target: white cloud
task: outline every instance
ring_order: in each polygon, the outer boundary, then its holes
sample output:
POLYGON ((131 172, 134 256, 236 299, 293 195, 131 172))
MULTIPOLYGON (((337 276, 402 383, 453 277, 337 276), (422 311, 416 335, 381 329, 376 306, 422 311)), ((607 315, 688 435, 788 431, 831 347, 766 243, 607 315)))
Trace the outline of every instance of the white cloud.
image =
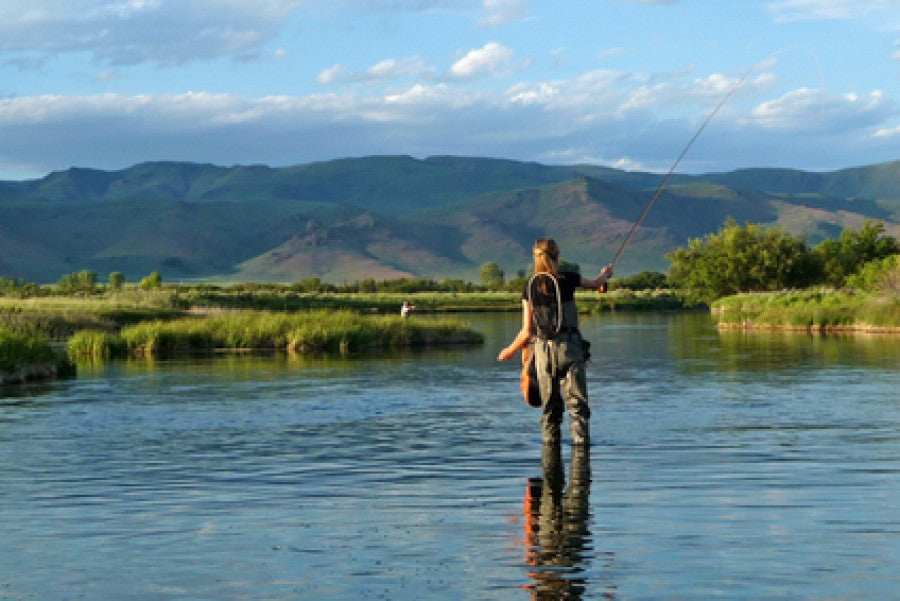
POLYGON ((806 88, 802 88, 787 93, 778 99, 764 102, 752 110, 745 122, 760 125, 767 128, 794 129, 801 127, 806 127, 818 122, 819 112, 821 105, 821 96, 822 92, 806 88))
POLYGON ((370 68, 366 72, 371 80, 386 81, 405 76, 421 76, 432 72, 435 70, 427 68, 423 61, 418 57, 410 57, 402 59, 388 59, 381 61, 370 68))
POLYGON ((523 9, 528 0, 483 0, 484 10, 488 14, 477 23, 483 26, 497 26, 516 21, 521 20, 523 16, 523 9))
POLYGON ((615 114, 621 116, 628 112, 656 107, 669 102, 672 95, 672 86, 666 83, 661 83, 649 86, 642 86, 631 91, 617 109, 615 114))
POLYGON ((823 92, 806 88, 802 88, 787 93, 775 100, 765 102, 757 106, 742 123, 755 124, 768 129, 791 131, 819 129, 826 131, 849 131, 875 127, 889 118, 896 110, 891 101, 879 89, 861 97, 853 92, 840 96, 826 97, 823 92))
POLYGON ((204 0, 43 0, 39 4, 29 0, 5 0, 0 6, 0 37, 4 54, 44 57, 67 52, 86 52, 103 65, 126 66, 150 62, 162 65, 184 64, 223 56, 241 58, 257 52, 280 32, 288 15, 303 4, 305 0, 221 0, 213 6, 204 0))
POLYGON ((768 10, 774 14, 777 21, 786 22, 805 20, 836 20, 857 18, 868 13, 880 11, 895 11, 899 8, 897 0, 778 0, 767 5, 768 10))
POLYGON ((571 79, 532 83, 522 82, 511 87, 505 92, 509 102, 524 105, 538 104, 549 110, 563 110, 579 112, 585 115, 601 112, 612 112, 628 97, 629 89, 625 84, 630 76, 626 73, 605 69, 601 69, 585 73, 571 79))
POLYGON ((459 79, 470 79, 486 75, 494 74, 501 70, 508 69, 512 63, 513 52, 509 49, 496 42, 488 42, 483 48, 471 50, 453 64, 450 70, 450 76, 459 79))
MULTIPOLYGON (((303 95, 276 95, 253 98, 209 93, 62 96, 56 95, 0 98, 0 166, 16 164, 46 171, 74 166, 119 168, 150 159, 187 160, 223 164, 262 163, 282 165, 368 154, 464 154, 528 160, 593 161, 624 167, 665 171, 698 127, 691 114, 706 113, 737 80, 720 74, 694 78, 598 69, 572 78, 518 83, 500 92, 474 91, 450 81, 431 83, 416 80, 390 91, 356 86, 351 92, 303 95)), ((858 163, 861 149, 896 158, 896 101, 881 92, 827 97, 822 119, 822 91, 798 88, 748 109, 721 112, 682 166, 682 170, 716 170, 749 166, 838 167, 858 163)), ((402 61, 380 61, 358 76, 394 77, 412 67, 402 61)), ((340 80, 342 68, 338 65, 320 75, 323 80, 340 80)), ((747 95, 766 89, 747 81, 747 95)))
POLYGON ((604 49, 597 54, 597 59, 603 60, 614 57, 623 55, 631 51, 627 48, 622 46, 617 46, 604 49))
POLYGON ((436 70, 427 66, 419 57, 409 57, 400 59, 386 59, 379 62, 362 72, 349 70, 345 65, 337 64, 322 71, 316 78, 317 83, 323 85, 345 83, 383 83, 407 76, 415 78, 429 78, 433 76, 436 70))
POLYGON ((316 82, 322 85, 327 85, 345 80, 348 76, 347 68, 344 65, 336 64, 322 71, 316 78, 316 82))

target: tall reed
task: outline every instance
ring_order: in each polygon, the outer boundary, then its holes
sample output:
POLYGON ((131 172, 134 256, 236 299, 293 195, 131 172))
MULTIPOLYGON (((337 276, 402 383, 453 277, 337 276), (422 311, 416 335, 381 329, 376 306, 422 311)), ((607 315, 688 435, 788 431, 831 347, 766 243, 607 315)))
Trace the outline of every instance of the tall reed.
POLYGON ((173 320, 144 322, 121 330, 121 347, 105 338, 101 345, 94 334, 84 334, 84 344, 70 349, 89 349, 95 344, 101 353, 129 352, 137 354, 168 355, 186 352, 201 352, 216 349, 268 349, 301 351, 320 350, 348 351, 379 347, 393 347, 447 344, 477 344, 483 342, 483 337, 455 319, 405 319, 398 316, 361 315, 351 311, 315 311, 292 314, 280 312, 227 311, 204 317, 192 317, 173 320))
POLYGON ((30 379, 70 376, 74 374, 74 366, 65 355, 57 350, 44 338, 19 334, 0 327, 0 383, 15 382, 30 379))

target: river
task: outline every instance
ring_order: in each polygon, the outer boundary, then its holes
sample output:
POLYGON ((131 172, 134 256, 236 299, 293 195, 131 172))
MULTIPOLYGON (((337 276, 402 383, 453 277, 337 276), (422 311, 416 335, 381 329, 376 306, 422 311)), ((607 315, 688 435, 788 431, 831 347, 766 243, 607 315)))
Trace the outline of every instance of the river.
POLYGON ((467 319, 487 336, 483 347, 340 358, 256 355, 81 365, 78 378, 5 392, 0 402, 0 599, 234 600, 469 599, 900 599, 900 337, 718 332, 707 314, 628 314, 595 316, 582 325, 594 353, 588 368, 594 444, 580 452, 564 440, 559 452, 541 447, 537 412, 518 396, 518 361, 499 365, 495 355, 518 331, 517 315, 475 315, 467 319))

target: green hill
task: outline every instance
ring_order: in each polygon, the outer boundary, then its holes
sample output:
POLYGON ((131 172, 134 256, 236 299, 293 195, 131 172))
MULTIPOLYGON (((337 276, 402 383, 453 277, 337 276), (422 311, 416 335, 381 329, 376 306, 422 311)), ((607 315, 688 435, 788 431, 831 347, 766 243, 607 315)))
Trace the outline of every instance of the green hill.
MULTIPOLYGON (((555 166, 487 158, 379 156, 335 160, 281 168, 165 162, 143 163, 117 172, 74 168, 26 182, 0 182, 0 275, 52 283, 64 274, 88 268, 103 278, 111 271, 122 271, 132 282, 155 270, 167 281, 202 279, 257 281, 293 281, 314 276, 337 283, 365 278, 425 277, 477 279, 481 264, 494 260, 510 275, 528 266, 533 239, 543 235, 559 239, 566 258, 590 274, 611 260, 663 176, 658 174, 630 172, 595 166, 555 166)), ((719 228, 727 218, 782 226, 814 243, 872 219, 884 221, 893 235, 900 234, 900 161, 827 173, 772 169, 748 169, 708 175, 676 175, 661 195, 617 265, 617 274, 667 269, 666 252, 719 228)))

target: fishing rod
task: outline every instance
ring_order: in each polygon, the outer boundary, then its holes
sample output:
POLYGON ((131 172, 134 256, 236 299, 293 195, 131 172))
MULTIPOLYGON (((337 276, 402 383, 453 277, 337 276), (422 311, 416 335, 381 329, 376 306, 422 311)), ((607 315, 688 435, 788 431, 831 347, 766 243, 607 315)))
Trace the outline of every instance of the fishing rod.
MULTIPOLYGON (((636 231, 660 195, 684 157, 712 120, 732 96, 745 82, 753 72, 765 63, 784 53, 796 50, 802 50, 808 53, 815 60, 819 73, 820 82, 822 90, 821 107, 821 119, 824 120, 824 91, 825 85, 823 72, 817 56, 808 48, 804 46, 790 46, 776 52, 749 68, 735 85, 726 94, 702 124, 677 158, 636 221, 633 225, 609 266, 610 268, 614 267, 628 245, 636 231)), ((599 290, 600 294, 606 292, 607 286, 605 282, 599 290)))
MULTIPOLYGON (((749 69, 721 100, 705 120, 681 152, 657 188, 655 192, 630 230, 608 267, 613 268, 621 256, 639 227, 660 195, 684 157, 709 124, 719 111, 733 95, 744 83, 750 75, 764 60, 749 69)), ((603 283, 598 291, 602 294, 607 291, 607 284, 603 283)))

